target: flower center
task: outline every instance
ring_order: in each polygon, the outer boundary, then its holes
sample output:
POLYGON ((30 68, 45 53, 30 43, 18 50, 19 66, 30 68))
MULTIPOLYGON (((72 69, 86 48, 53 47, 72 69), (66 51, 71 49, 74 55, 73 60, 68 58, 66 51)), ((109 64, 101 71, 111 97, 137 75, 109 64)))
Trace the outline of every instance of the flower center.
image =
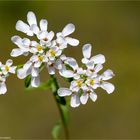
POLYGON ((56 53, 55 52, 54 50, 50 50, 50 55, 54 57, 56 53))
POLYGON ((38 60, 41 61, 43 61, 43 57, 42 56, 38 56, 38 60))
POLYGON ((44 48, 42 46, 38 45, 37 48, 38 51, 40 51, 44 48))
POLYGON ((94 80, 92 78, 90 81, 90 85, 94 85, 94 80))
POLYGON ((9 71, 9 66, 5 65, 5 70, 8 71, 9 71))
POLYGON ((79 80, 76 82, 78 87, 81 87, 82 85, 82 81, 79 80))
POLYGON ((46 38, 43 39, 44 41, 48 41, 48 39, 46 38))

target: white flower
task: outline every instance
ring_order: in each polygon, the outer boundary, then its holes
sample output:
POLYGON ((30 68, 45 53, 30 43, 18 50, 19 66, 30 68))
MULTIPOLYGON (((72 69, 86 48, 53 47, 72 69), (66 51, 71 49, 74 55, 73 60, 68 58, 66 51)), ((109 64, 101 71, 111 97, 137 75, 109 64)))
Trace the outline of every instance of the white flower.
POLYGON ((13 62, 10 58, 9 60, 6 61, 6 64, 2 64, 0 61, 0 94, 5 94, 7 92, 7 88, 5 83, 6 81, 6 79, 9 75, 9 73, 15 74, 16 70, 16 66, 12 66, 13 62))
POLYGON ((104 55, 100 54, 99 54, 95 56, 91 57, 91 51, 92 47, 91 44, 85 44, 82 49, 83 54, 84 58, 82 59, 82 63, 85 64, 91 63, 88 65, 92 66, 90 65, 94 66, 94 64, 102 64, 105 62, 105 58, 104 55))
POLYGON ((17 36, 13 36, 11 39, 13 43, 17 45, 19 48, 16 48, 11 51, 11 55, 12 57, 16 57, 22 55, 26 55, 24 56, 28 55, 28 54, 30 50, 30 44, 31 44, 30 40, 26 38, 22 39, 21 37, 17 36))
POLYGON ((62 54, 62 50, 58 49, 60 48, 55 47, 51 47, 47 52, 46 54, 50 61, 52 61, 56 60, 56 58, 60 56, 62 54))
POLYGON ((100 81, 100 87, 104 89, 104 91, 105 89, 108 94, 109 94, 113 92, 115 88, 113 84, 105 81, 111 79, 114 75, 113 71, 109 69, 107 70, 99 77, 100 81))
POLYGON ((29 75, 31 74, 31 86, 34 87, 38 87, 40 84, 40 77, 39 79, 40 68, 42 64, 47 62, 48 61, 48 57, 47 59, 46 55, 42 55, 38 54, 39 55, 33 55, 28 62, 24 64, 23 68, 18 69, 17 74, 17 75, 19 79, 23 79, 29 75))
POLYGON ((61 49, 67 48, 67 46, 68 44, 72 46, 77 46, 79 44, 79 40, 69 37, 67 36, 71 34, 75 31, 75 26, 71 23, 70 23, 68 24, 63 28, 62 32, 60 32, 56 34, 57 36, 56 42, 56 46, 57 46, 61 49))
POLYGON ((39 25, 40 25, 38 28, 37 21, 36 17, 34 13, 30 11, 29 13, 28 11, 27 18, 28 24, 27 24, 22 21, 21 20, 17 21, 16 26, 16 30, 20 31, 28 35, 29 36, 33 36, 35 34, 37 37, 41 42, 41 44, 50 46, 51 44, 51 42, 49 42, 53 39, 54 35, 54 32, 52 31, 48 32, 47 30, 48 26, 48 21, 45 19, 41 19, 39 25))
POLYGON ((70 88, 60 88, 58 91, 58 95, 61 96, 70 96, 71 94, 71 98, 70 105, 73 107, 77 107, 81 104, 86 104, 89 98, 93 101, 95 102, 97 98, 97 94, 95 92, 96 89, 100 87, 104 89, 109 94, 113 92, 115 88, 114 85, 105 81, 111 79, 114 75, 112 71, 111 70, 107 70, 102 74, 101 75, 98 73, 103 67, 103 65, 102 65, 105 61, 105 57, 102 55, 98 55, 91 57, 91 45, 89 44, 87 44, 83 46, 83 53, 84 57, 82 60, 83 64, 84 62, 84 67, 79 67, 75 59, 73 58, 67 57, 64 61, 63 63, 70 66, 70 69, 66 67, 68 66, 63 67, 60 71, 60 74, 64 77, 69 78, 73 78, 73 79, 70 84, 70 88))
POLYGON ((15 74, 16 68, 16 66, 12 66, 13 62, 10 58, 9 60, 7 60, 5 65, 3 64, 1 64, 1 69, 3 74, 6 75, 9 73, 15 74))

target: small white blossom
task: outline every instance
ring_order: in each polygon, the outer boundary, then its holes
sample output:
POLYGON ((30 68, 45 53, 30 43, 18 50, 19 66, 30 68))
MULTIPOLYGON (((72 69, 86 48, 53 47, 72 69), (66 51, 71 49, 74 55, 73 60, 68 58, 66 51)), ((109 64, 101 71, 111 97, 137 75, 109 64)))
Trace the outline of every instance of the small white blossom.
POLYGON ((1 64, 1 67, 0 65, 2 73, 5 75, 7 75, 9 73, 15 74, 16 68, 16 66, 12 66, 13 62, 11 59, 7 60, 5 65, 3 64, 1 64))
POLYGON ((48 21, 45 19, 41 19, 39 25, 40 25, 38 28, 37 21, 36 17, 34 13, 30 11, 29 13, 28 11, 27 18, 28 24, 27 24, 22 21, 21 20, 17 21, 16 26, 16 30, 20 31, 27 34, 29 36, 33 36, 35 34, 37 37, 41 42, 41 44, 50 46, 51 44, 51 42, 49 42, 53 39, 54 35, 54 32, 52 31, 48 32, 47 30, 48 26, 48 21))
POLYGON ((40 68, 43 63, 47 63, 48 59, 46 56, 47 55, 43 55, 37 54, 39 55, 33 55, 28 62, 24 64, 23 68, 20 68, 17 72, 18 77, 19 79, 23 79, 29 75, 31 75, 31 86, 34 87, 38 87, 40 84, 40 77, 39 79, 40 68))
POLYGON ((79 44, 79 40, 69 37, 67 36, 71 34, 75 31, 75 26, 71 23, 69 24, 68 24, 63 28, 62 32, 60 32, 56 34, 57 38, 56 41, 56 46, 57 46, 61 49, 67 48, 67 46, 68 44, 72 46, 77 46, 79 44))
POLYGON ((13 62, 10 58, 9 60, 6 61, 6 64, 2 64, 0 61, 0 94, 5 94, 7 92, 7 88, 5 82, 6 82, 6 78, 8 77, 10 73, 13 74, 15 74, 16 70, 16 66, 12 66, 13 62))
POLYGON ((89 65, 90 66, 94 66, 94 64, 100 64, 98 63, 103 64, 105 62, 105 58, 104 55, 100 54, 99 54, 95 56, 91 57, 91 48, 92 48, 91 44, 85 44, 82 49, 83 54, 84 58, 82 59, 82 63, 85 64, 89 65))
POLYGON ((82 60, 83 64, 84 62, 84 67, 79 67, 75 59, 73 58, 67 57, 67 59, 65 59, 63 63, 66 65, 68 65, 72 68, 70 69, 69 69, 65 66, 64 68, 60 70, 60 74, 64 77, 71 78, 69 77, 73 78, 73 79, 70 84, 70 88, 60 88, 58 91, 58 95, 61 96, 70 96, 71 94, 71 99, 70 103, 72 107, 77 107, 81 104, 86 104, 89 98, 93 101, 95 102, 97 98, 97 94, 95 92, 96 89, 100 87, 105 90, 109 94, 113 92, 115 88, 114 85, 105 81, 111 79, 114 75, 112 71, 111 70, 107 70, 102 74, 101 75, 98 73, 103 67, 103 65, 102 65, 105 61, 105 57, 102 55, 101 54, 91 57, 91 47, 93 47, 89 44, 87 44, 83 46, 83 54, 84 58, 82 60))

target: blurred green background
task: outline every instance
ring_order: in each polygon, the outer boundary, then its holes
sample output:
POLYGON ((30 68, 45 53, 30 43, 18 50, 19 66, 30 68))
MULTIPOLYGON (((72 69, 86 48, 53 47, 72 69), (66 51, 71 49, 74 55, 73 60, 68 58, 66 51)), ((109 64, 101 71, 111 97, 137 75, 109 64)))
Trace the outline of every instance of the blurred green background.
MULTIPOLYGON (((89 43, 93 44, 93 50, 92 54, 95 55, 101 53, 105 55, 107 61, 105 65, 104 70, 108 68, 112 69, 116 75, 111 81, 117 87, 114 93, 110 95, 106 94, 103 90, 98 90, 98 99, 94 104, 91 100, 85 105, 75 109, 71 108, 70 111, 71 115, 70 125, 69 123, 70 138, 97 139, 102 138, 106 139, 113 138, 130 138, 128 139, 136 138, 140 138, 140 79, 140 2, 126 2, 80 1, 12 1, 0 1, 0 60, 4 63, 10 56, 9 54, 14 47, 16 47, 10 40, 11 36, 18 35, 25 37, 25 35, 16 31, 15 28, 15 24, 18 19, 26 21, 26 15, 28 11, 34 11, 38 19, 45 18, 49 21, 49 30, 53 30, 55 32, 61 31, 66 24, 70 22, 74 23, 76 27, 76 32, 71 36, 78 39, 82 43, 77 47, 74 48, 70 47, 64 52, 69 56, 74 57, 80 61, 82 57, 81 49, 84 43, 89 43)), ((10 137, 14 139, 47 139, 51 138, 51 131, 55 123, 59 117, 59 114, 51 92, 49 91, 43 91, 37 90, 26 92, 24 88, 24 82, 20 80, 15 76, 10 76, 7 81, 8 91, 7 95, 0 96, 0 137, 10 137)), ((26 62, 28 58, 22 57, 12 59, 15 65, 26 62)), ((41 76, 42 81, 47 81, 49 77, 46 69, 41 76)), ((60 79, 62 84, 66 85, 62 79, 60 79)))

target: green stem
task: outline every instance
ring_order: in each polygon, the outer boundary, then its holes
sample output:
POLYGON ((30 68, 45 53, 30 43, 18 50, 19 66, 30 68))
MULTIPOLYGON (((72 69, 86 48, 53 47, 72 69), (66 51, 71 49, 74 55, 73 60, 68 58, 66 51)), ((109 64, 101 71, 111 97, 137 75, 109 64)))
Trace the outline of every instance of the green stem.
POLYGON ((57 80, 54 76, 51 76, 52 83, 51 88, 53 92, 54 98, 56 102, 59 112, 61 119, 62 124, 64 129, 65 137, 67 139, 69 139, 69 134, 67 125, 65 119, 64 114, 62 108, 62 106, 66 105, 66 102, 64 97, 59 97, 57 93, 57 91, 59 88, 59 86, 57 80))

